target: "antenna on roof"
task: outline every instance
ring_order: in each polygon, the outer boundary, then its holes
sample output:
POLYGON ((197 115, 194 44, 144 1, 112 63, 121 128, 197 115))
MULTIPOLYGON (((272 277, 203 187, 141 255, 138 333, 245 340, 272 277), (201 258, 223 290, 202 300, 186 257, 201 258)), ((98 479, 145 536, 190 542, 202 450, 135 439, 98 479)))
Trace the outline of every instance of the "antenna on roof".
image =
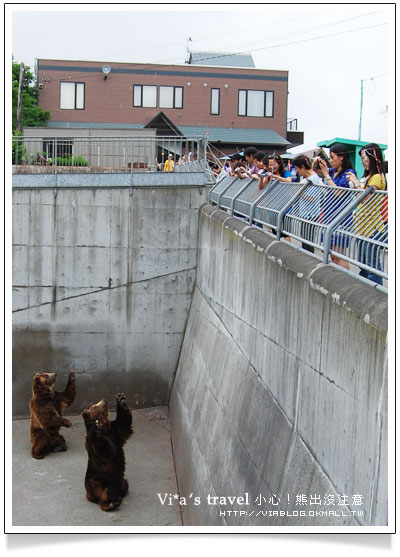
POLYGON ((189 42, 193 42, 192 41, 191 37, 188 37, 186 41, 187 41, 187 47, 186 45, 187 54, 187 58, 185 62, 185 63, 190 64, 190 55, 189 42))

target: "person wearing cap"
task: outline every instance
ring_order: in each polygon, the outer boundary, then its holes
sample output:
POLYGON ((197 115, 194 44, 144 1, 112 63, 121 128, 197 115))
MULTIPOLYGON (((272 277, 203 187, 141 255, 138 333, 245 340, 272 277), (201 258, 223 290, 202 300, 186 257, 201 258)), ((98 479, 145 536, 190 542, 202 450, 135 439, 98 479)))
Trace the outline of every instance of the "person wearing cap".
POLYGON ((164 172, 171 172, 174 170, 174 166, 173 155, 171 154, 169 154, 168 159, 165 161, 164 166, 164 172))

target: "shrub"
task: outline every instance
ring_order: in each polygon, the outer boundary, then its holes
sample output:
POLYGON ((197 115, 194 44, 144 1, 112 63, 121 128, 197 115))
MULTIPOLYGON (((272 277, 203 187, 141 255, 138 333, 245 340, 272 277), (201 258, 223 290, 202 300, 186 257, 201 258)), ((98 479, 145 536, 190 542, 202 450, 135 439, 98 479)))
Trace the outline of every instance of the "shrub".
POLYGON ((16 165, 21 164, 26 160, 27 156, 27 152, 20 137, 22 136, 22 131, 16 131, 13 138, 12 143, 12 164, 16 165))
POLYGON ((56 157, 56 165, 59 166, 71 166, 72 164, 72 158, 64 157, 56 157))
POLYGON ((63 157, 57 157, 56 160, 56 165, 59 166, 88 166, 88 161, 79 155, 80 156, 72 157, 71 155, 67 155, 63 157))
POLYGON ((88 161, 81 156, 79 155, 73 158, 73 166, 88 166, 88 161))

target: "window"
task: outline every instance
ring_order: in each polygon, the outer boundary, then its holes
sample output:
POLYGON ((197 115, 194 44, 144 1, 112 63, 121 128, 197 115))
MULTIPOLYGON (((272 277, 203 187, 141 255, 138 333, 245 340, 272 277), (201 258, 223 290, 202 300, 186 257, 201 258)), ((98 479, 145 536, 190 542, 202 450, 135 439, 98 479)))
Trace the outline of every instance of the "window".
POLYGON ((183 108, 183 87, 163 86, 159 86, 159 108, 183 108))
POLYGON ((66 138, 48 138, 43 141, 43 151, 46 155, 46 158, 61 157, 72 156, 73 140, 66 138))
POLYGON ((79 110, 83 110, 85 107, 85 83, 64 82, 60 82, 60 109, 79 110))
POLYGON ((133 85, 133 107, 147 107, 154 108, 158 106, 161 108, 175 108, 179 109, 183 108, 183 87, 167 86, 160 86, 158 93, 158 103, 157 100, 157 86, 141 85, 133 85))
POLYGON ((219 115, 220 113, 220 105, 219 107, 220 101, 220 89, 218 88, 212 88, 211 91, 211 107, 210 111, 211 115, 219 115))
POLYGON ((272 117, 273 113, 274 91, 243 90, 239 90, 238 107, 238 115, 241 116, 268 117, 272 117))
POLYGON ((157 107, 157 86, 138 85, 134 85, 134 89, 133 106, 136 107, 157 107))

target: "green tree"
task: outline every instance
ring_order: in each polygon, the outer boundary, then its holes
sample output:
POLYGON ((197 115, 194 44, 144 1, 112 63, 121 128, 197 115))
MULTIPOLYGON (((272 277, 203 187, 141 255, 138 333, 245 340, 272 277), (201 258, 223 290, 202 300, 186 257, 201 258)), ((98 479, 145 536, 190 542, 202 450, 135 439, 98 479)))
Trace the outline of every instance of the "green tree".
MULTIPOLYGON (((21 99, 22 113, 22 127, 33 126, 33 127, 42 126, 46 126, 50 116, 50 111, 44 111, 38 104, 38 90, 35 84, 35 78, 31 71, 29 66, 25 66, 23 79, 21 99)), ((13 61, 12 64, 12 128, 14 133, 17 127, 17 115, 18 95, 20 68, 21 64, 13 61)))

